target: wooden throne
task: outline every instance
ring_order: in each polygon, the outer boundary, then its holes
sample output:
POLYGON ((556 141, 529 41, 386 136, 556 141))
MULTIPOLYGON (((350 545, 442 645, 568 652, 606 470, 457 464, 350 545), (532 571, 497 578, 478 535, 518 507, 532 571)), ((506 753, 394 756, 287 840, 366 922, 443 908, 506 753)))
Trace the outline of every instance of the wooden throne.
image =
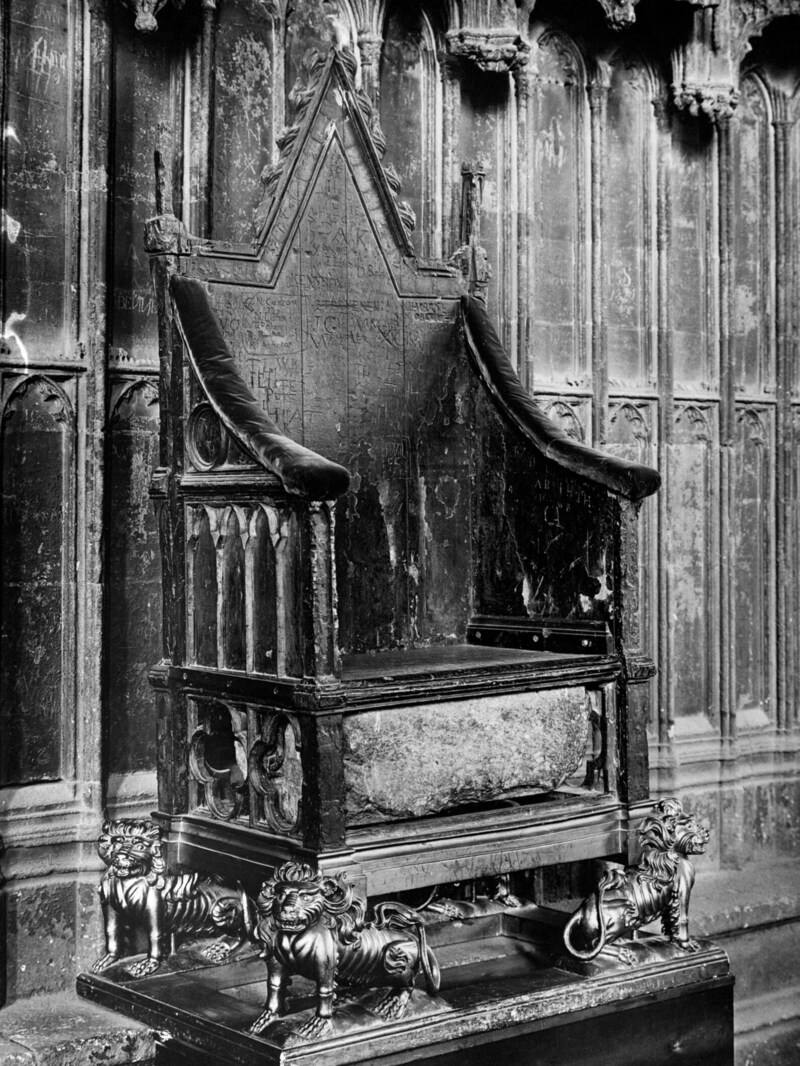
MULTIPOLYGON (((637 595, 637 504, 660 485, 656 471, 582 446, 555 426, 521 387, 481 302, 467 296, 456 268, 415 258, 395 177, 380 164, 384 141, 368 99, 354 89, 352 58, 336 51, 318 61, 266 186, 257 241, 244 247, 192 240, 166 211, 148 225, 161 327, 161 467, 152 482, 164 560, 164 659, 151 673, 159 707, 159 813, 172 867, 233 876, 253 890, 281 863, 293 857, 331 874, 344 873, 371 899, 458 882, 495 883, 518 871, 595 857, 627 858, 635 809, 647 799, 646 682, 655 669, 641 647, 637 595)), ((140 1016, 158 1016, 139 1000, 140 1016)))
POLYGON ((283 155, 268 183, 260 239, 247 248, 191 243, 162 222, 168 246, 155 261, 162 317, 164 467, 154 481, 164 564, 165 659, 152 675, 159 701, 159 807, 178 863, 216 870, 221 860, 253 879, 294 854, 329 870, 346 870, 373 895, 626 850, 630 802, 646 798, 644 730, 626 728, 626 673, 648 674, 636 646, 624 648, 626 571, 636 563, 622 548, 636 501, 658 488, 657 472, 589 449, 561 433, 522 391, 480 302, 467 298, 455 269, 415 259, 392 181, 379 162, 383 145, 368 101, 351 87, 346 53, 333 54, 317 68, 296 126, 283 137, 283 155))

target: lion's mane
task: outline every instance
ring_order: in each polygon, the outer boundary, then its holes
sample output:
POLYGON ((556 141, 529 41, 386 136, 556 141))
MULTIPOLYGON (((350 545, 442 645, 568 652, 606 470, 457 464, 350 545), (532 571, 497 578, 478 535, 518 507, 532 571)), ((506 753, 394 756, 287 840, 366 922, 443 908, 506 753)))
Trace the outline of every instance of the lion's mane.
POLYGON ((271 879, 265 881, 257 900, 257 907, 261 925, 264 931, 275 931, 274 904, 276 896, 282 888, 313 889, 318 894, 308 909, 311 922, 321 916, 326 926, 334 932, 341 943, 349 945, 357 945, 364 926, 365 908, 362 900, 355 895, 354 887, 347 882, 343 875, 324 876, 306 864, 290 861, 278 868, 271 879))
POLYGON ((163 888, 165 883, 163 875, 166 866, 162 851, 161 830, 155 822, 148 820, 141 821, 121 820, 105 822, 98 843, 98 853, 105 864, 109 867, 109 871, 114 871, 116 858, 120 853, 129 849, 132 844, 143 841, 148 846, 145 854, 149 862, 149 867, 145 877, 148 884, 163 888))
POLYGON ((639 830, 639 836, 643 850, 638 877, 662 885, 670 884, 675 874, 679 858, 697 849, 692 846, 703 840, 703 831, 694 816, 685 813, 679 800, 670 798, 660 800, 653 808, 654 812, 645 818, 639 830))

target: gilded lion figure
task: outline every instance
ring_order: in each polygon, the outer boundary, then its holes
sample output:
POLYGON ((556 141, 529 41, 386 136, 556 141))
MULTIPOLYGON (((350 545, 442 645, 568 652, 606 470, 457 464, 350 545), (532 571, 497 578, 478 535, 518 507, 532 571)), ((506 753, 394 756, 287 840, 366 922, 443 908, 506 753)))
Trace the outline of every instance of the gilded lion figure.
MULTIPOLYGON (((593 959, 616 940, 635 937, 640 927, 660 917, 665 937, 687 952, 696 952, 700 945, 689 936, 688 907, 695 878, 694 867, 688 856, 703 853, 709 840, 709 831, 692 815, 684 812, 680 800, 663 798, 654 805, 652 813, 645 818, 639 831, 643 852, 638 867, 612 868, 604 873, 595 892, 588 896, 567 922, 563 936, 565 946, 572 955, 583 960, 593 959)), ((627 961, 632 961, 630 950, 619 948, 614 952, 627 961)))
POLYGON ((255 921, 254 904, 239 885, 231 886, 215 879, 203 879, 197 873, 170 875, 165 873, 161 832, 157 824, 148 820, 120 820, 105 822, 97 849, 107 868, 98 889, 103 910, 106 951, 93 965, 92 971, 99 974, 121 958, 125 934, 138 927, 146 931, 148 943, 148 957, 130 967, 129 974, 138 978, 155 972, 160 967, 168 936, 170 949, 174 950, 176 934, 228 934, 238 938, 233 947, 221 942, 211 946, 204 952, 211 961, 221 962, 252 937, 255 921))
POLYGON ((300 975, 317 984, 316 1016, 298 1030, 300 1036, 311 1040, 332 1032, 333 997, 337 986, 356 988, 386 988, 386 992, 369 1008, 386 1019, 402 1016, 420 971, 423 975, 429 995, 438 992, 440 976, 438 963, 427 943, 424 924, 418 914, 401 903, 385 902, 374 907, 375 920, 365 922, 365 905, 342 875, 327 878, 304 863, 287 862, 263 885, 257 903, 260 920, 257 929, 268 971, 268 992, 264 1009, 249 1031, 258 1034, 286 1011, 286 990, 291 976, 300 975))

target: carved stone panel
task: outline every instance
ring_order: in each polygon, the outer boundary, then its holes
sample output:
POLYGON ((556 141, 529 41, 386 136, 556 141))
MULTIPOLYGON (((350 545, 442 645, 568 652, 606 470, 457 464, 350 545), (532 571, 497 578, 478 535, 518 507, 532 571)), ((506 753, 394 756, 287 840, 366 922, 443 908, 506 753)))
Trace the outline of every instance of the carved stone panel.
POLYGON ((775 198, 771 159, 774 149, 770 110, 764 86, 760 79, 752 75, 743 80, 734 138, 734 173, 736 209, 733 216, 733 310, 731 326, 736 391, 751 393, 775 392, 774 288, 775 284, 772 248, 775 237, 775 198))
MULTIPOLYGON (((119 4, 113 4, 112 12, 117 43, 113 71, 115 181, 114 186, 114 222, 112 236, 114 286, 109 296, 110 311, 109 336, 111 362, 119 366, 158 366, 158 346, 156 302, 143 240, 144 222, 155 213, 153 151, 157 146, 168 160, 177 157, 175 133, 179 128, 175 97, 169 90, 171 76, 183 53, 172 32, 171 10, 164 12, 158 33, 142 34, 135 30, 129 11, 119 4)), ((173 191, 180 194, 180 182, 173 191)), ((169 186, 174 183, 170 173, 169 186)))
POLYGON ((343 727, 346 810, 350 825, 422 816, 469 804, 545 792, 556 788, 579 767, 590 743, 588 697, 581 687, 433 704, 345 716, 343 727))
POLYGON ((0 783, 6 785, 58 779, 69 770, 62 764, 62 721, 66 722, 72 707, 70 652, 74 635, 69 606, 74 602, 74 540, 71 480, 75 435, 72 407, 63 389, 43 377, 30 377, 13 391, 2 413, 2 579, 2 677, 0 681, 0 783))
POLYGON ((253 237, 253 214, 258 202, 261 170, 271 161, 275 131, 274 102, 283 87, 276 82, 275 28, 269 5, 258 0, 219 4, 216 28, 213 71, 213 104, 210 120, 213 125, 209 217, 209 235, 218 240, 245 241, 253 237))
POLYGON ((667 491, 670 520, 668 559, 668 598, 669 651, 667 679, 672 709, 671 718, 704 715, 715 719, 719 705, 718 674, 719 653, 718 638, 719 614, 717 556, 718 532, 718 509, 712 504, 718 497, 718 408, 687 402, 676 407, 673 443, 670 449, 667 491))
POLYGON ((584 243, 586 238, 586 188, 585 149, 586 109, 585 74, 579 53, 569 38, 559 32, 547 29, 539 38, 531 58, 530 127, 531 131, 533 251, 532 303, 532 345, 536 353, 534 371, 536 383, 576 383, 591 372, 586 363, 586 320, 584 243))
POLYGON ((735 677, 736 711, 742 715, 741 727, 747 725, 747 711, 761 711, 760 724, 775 711, 774 641, 775 621, 775 591, 771 578, 774 568, 774 410, 767 407, 741 405, 737 412, 737 427, 734 496, 734 567, 735 677))
POLYGON ((718 368, 712 363, 709 339, 710 320, 717 298, 714 274, 707 269, 710 247, 711 192, 708 159, 711 128, 683 115, 674 118, 671 164, 671 206, 669 304, 674 355, 673 370, 677 387, 713 390, 718 380, 718 368))
POLYGON ((139 381, 129 386, 118 399, 111 413, 108 482, 111 503, 107 561, 109 593, 113 607, 108 616, 107 650, 108 662, 108 698, 110 711, 109 754, 110 767, 115 773, 150 770, 155 760, 155 720, 153 695, 148 682, 149 667, 161 657, 161 598, 160 561, 155 515, 148 494, 150 478, 158 456, 158 399, 154 383, 139 381))
POLYGON ((416 220, 413 240, 418 253, 424 256, 437 255, 441 228, 437 179, 441 166, 441 131, 437 127, 437 91, 439 74, 430 22, 422 10, 422 5, 395 2, 384 29, 384 44, 380 65, 380 104, 382 129, 388 145, 386 162, 395 167, 402 181, 402 194, 413 210, 416 220))
POLYGON ((641 60, 619 61, 613 69, 607 104, 607 138, 604 191, 605 309, 610 387, 621 390, 651 385, 655 380, 653 324, 655 320, 654 281, 655 235, 653 231, 655 170, 652 147, 652 81, 641 60))

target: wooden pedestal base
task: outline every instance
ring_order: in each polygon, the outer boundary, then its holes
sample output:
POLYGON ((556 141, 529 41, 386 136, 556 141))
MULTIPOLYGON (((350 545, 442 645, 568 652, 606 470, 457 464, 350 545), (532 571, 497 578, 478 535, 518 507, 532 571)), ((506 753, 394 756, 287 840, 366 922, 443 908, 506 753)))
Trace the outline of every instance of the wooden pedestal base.
POLYGON ((707 943, 695 954, 687 954, 657 937, 642 937, 626 962, 606 957, 581 965, 558 952, 555 923, 540 908, 527 908, 429 927, 429 935, 442 969, 442 988, 435 998, 417 990, 402 1018, 387 1022, 369 1009, 377 992, 338 999, 332 1036, 313 1042, 300 1039, 295 1030, 313 1014, 313 988, 301 979, 294 979, 288 1014, 258 1037, 247 1032, 262 1007, 266 991, 265 966, 251 947, 223 965, 208 966, 195 946, 182 949, 156 975, 138 980, 126 979, 121 965, 101 976, 82 975, 77 983, 80 994, 146 1022, 162 1033, 158 1062, 168 1066, 211 1066, 235 1063, 244 1066, 375 1066, 425 1062, 429 1066, 569 1066, 573 1064, 719 1066, 732 1063, 732 979, 724 952, 707 943))

